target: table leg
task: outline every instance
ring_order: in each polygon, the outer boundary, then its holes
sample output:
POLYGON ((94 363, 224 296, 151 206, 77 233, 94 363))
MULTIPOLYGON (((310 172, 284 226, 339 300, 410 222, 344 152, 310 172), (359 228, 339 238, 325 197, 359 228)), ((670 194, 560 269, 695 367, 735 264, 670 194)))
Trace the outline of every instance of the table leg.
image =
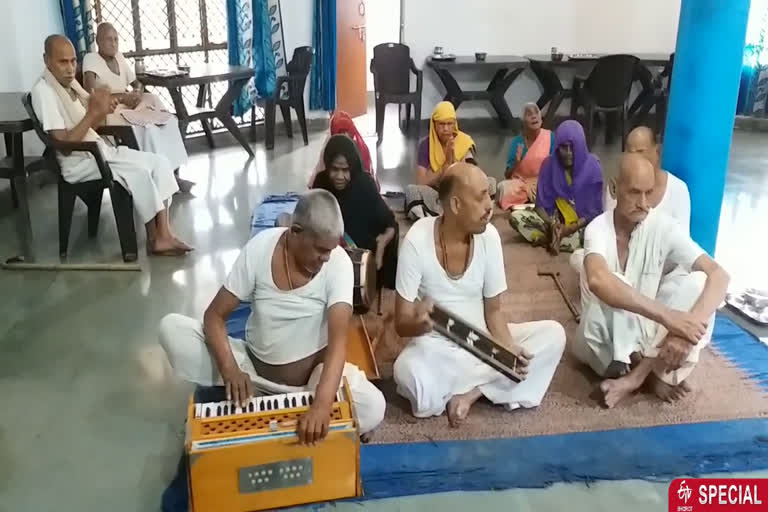
POLYGON ((27 191, 26 172, 24 164, 23 141, 23 133, 13 133, 11 139, 11 155, 13 162, 14 173, 11 181, 15 189, 18 196, 18 210, 16 213, 16 222, 17 234, 20 245, 22 259, 27 262, 33 262, 35 258, 33 250, 33 239, 28 199, 27 191))
MULTIPOLYGON (((8 133, 4 133, 4 137, 6 153, 6 156, 11 157, 13 152, 12 139, 12 134, 8 133)), ((19 202, 18 195, 15 184, 13 179, 11 179, 10 184, 13 208, 15 209, 19 207, 19 202)))
POLYGON ((504 96, 506 92, 519 75, 523 72, 524 68, 518 68, 509 72, 505 69, 501 69, 496 73, 488 86, 487 90, 491 95, 490 101, 499 118, 501 124, 506 127, 510 127, 515 119, 504 96))
POLYGON ((433 68, 446 89, 446 93, 444 97, 444 101, 449 101, 453 104, 454 108, 458 108, 460 104, 464 101, 465 97, 464 93, 458 83, 449 71, 441 68, 433 68))
POLYGON ((183 141, 186 137, 186 127, 187 129, 189 115, 185 105, 180 87, 169 87, 168 90, 175 108, 177 119, 178 117, 180 131, 183 141))
MULTIPOLYGON (((201 119, 200 122, 210 148, 212 149, 215 148, 212 129, 210 123, 209 119, 201 119)), ((197 100, 195 105, 199 108, 203 108, 205 104, 205 99, 208 94, 209 88, 208 84, 200 84, 199 87, 197 100)))
POLYGON ((246 138, 241 132, 231 114, 233 104, 235 100, 240 94, 243 88, 251 77, 231 81, 226 92, 215 107, 216 116, 241 145, 252 158, 254 153, 246 138))

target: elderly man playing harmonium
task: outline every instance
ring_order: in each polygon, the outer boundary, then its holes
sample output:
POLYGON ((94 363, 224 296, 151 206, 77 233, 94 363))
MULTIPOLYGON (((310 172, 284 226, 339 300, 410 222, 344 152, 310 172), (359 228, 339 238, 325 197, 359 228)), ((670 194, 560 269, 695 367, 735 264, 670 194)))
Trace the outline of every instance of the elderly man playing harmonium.
POLYGON ((660 398, 666 401, 678 400, 690 390, 686 380, 698 362, 700 352, 710 341, 715 311, 725 296, 729 279, 728 274, 691 239, 685 227, 668 215, 649 206, 655 185, 654 166, 645 158, 637 154, 627 154, 623 158, 616 184, 617 207, 598 216, 586 229, 584 269, 581 274, 582 316, 578 335, 573 346, 573 353, 606 380, 599 385, 604 405, 610 408, 645 384, 660 398), (664 269, 676 267, 685 271, 668 273, 664 269))
POLYGON ((298 423, 297 433, 302 441, 312 442, 324 438, 328 430, 331 408, 343 375, 348 381, 361 433, 369 432, 382 421, 386 403, 382 394, 356 366, 345 362, 348 326, 352 315, 354 277, 351 260, 339 242, 345 231, 340 209, 334 196, 325 190, 312 190, 301 196, 294 211, 291 226, 267 229, 254 236, 242 250, 225 282, 207 309, 202 321, 175 314, 167 315, 160 324, 160 340, 172 366, 181 378, 203 385, 225 385, 228 399, 241 403, 252 396, 254 389, 270 394, 314 390, 316 397, 308 412, 298 423), (227 336, 226 320, 241 301, 251 302, 252 310, 247 322, 245 342, 227 336))
POLYGON ((464 421, 473 403, 483 396, 495 404, 504 405, 508 410, 538 406, 548 388, 565 347, 565 334, 561 325, 553 321, 541 321, 518 324, 509 324, 501 309, 502 294, 507 288, 501 240, 496 228, 489 224, 493 206, 488 190, 489 184, 483 171, 469 163, 457 163, 446 170, 439 191, 443 214, 439 217, 427 217, 416 222, 408 232, 401 246, 396 281, 397 292, 395 322, 398 335, 412 338, 394 364, 394 376, 398 392, 409 400, 415 417, 439 416, 446 410, 451 426, 458 426, 464 421), (496 339, 498 343, 518 358, 518 368, 528 376, 518 384, 433 330, 432 309, 435 304, 496 339))
MULTIPOLYGON (((109 164, 115 179, 130 192, 137 215, 145 225, 147 232, 147 252, 153 255, 176 256, 185 254, 192 249, 173 235, 169 225, 168 207, 173 195, 178 189, 171 164, 163 155, 133 150, 123 146, 114 147, 109 145, 94 131, 113 110, 109 92, 99 88, 89 95, 75 79, 76 59, 74 47, 66 37, 54 34, 46 39, 44 57, 46 68, 41 78, 31 90, 33 108, 43 127, 55 139, 67 142, 97 142, 104 157, 109 164)), ((94 157, 87 153, 73 152, 67 154, 61 153, 57 155, 64 180, 71 183, 100 179, 101 175, 94 157)))
POLYGON ((89 92, 102 87, 110 90, 117 105, 114 112, 107 117, 106 124, 111 125, 131 125, 141 150, 164 155, 170 162, 173 168, 177 169, 187 162, 187 155, 177 119, 167 111, 160 98, 144 91, 132 67, 118 49, 118 33, 112 24, 104 22, 98 25, 96 37, 99 52, 86 54, 83 61, 83 74, 84 88, 89 92))

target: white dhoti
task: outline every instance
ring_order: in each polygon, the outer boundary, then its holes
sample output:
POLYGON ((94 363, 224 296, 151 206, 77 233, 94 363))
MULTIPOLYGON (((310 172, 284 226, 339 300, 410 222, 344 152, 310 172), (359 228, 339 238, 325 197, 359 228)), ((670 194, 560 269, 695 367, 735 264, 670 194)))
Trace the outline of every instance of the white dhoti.
MULTIPOLYGON (((122 125, 131 126, 140 150, 165 156, 174 170, 187 163, 188 157, 177 118, 174 116, 165 124, 141 126, 129 123, 118 111, 107 116, 107 125, 122 125)), ((154 95, 149 93, 144 93, 142 103, 138 108, 142 108, 143 104, 158 106, 162 106, 162 101, 154 95)))
POLYGON ((559 323, 552 321, 537 321, 518 324, 509 323, 508 327, 513 339, 534 355, 530 365, 527 379, 519 383, 515 383, 502 375, 465 350, 445 339, 430 335, 413 339, 398 357, 394 365, 394 378, 399 393, 410 401, 414 417, 438 416, 444 412, 448 401, 454 396, 478 388, 483 395, 494 404, 504 405, 509 410, 535 407, 540 404, 561 358, 565 345, 565 332, 559 323))
MULTIPOLYGON (((582 316, 578 334, 572 346, 572 351, 575 356, 594 370, 598 375, 603 376, 613 361, 630 364, 630 355, 637 352, 644 357, 655 358, 658 354, 659 346, 668 334, 667 329, 659 324, 647 321, 637 314, 613 308, 600 301, 589 289, 582 271, 581 285, 582 301, 582 316)), ((655 299, 673 310, 688 311, 693 307, 704 288, 707 275, 702 272, 685 273, 678 269, 663 277, 655 299)), ((654 370, 655 375, 668 384, 676 385, 688 378, 698 362, 700 351, 710 342, 715 316, 710 321, 706 334, 691 350, 681 368, 672 372, 654 370)), ((615 273, 616 277, 627 282, 621 274, 615 273)))
MULTIPOLYGON (((166 353, 170 363, 179 377, 204 386, 223 385, 222 379, 206 346, 202 322, 179 314, 170 314, 161 319, 159 340, 166 353)), ((365 433, 374 429, 383 419, 385 411, 385 400, 381 391, 372 384, 361 370, 351 363, 345 363, 343 374, 349 385, 361 433, 365 433)), ((260 392, 268 394, 275 394, 311 390, 316 388, 322 372, 323 364, 319 364, 312 372, 305 387, 289 386, 272 382, 258 375, 251 361, 244 341, 230 337, 229 342, 234 357, 240 369, 249 375, 256 389, 260 392)))
MULTIPOLYGON (((114 179, 128 190, 132 197, 135 210, 142 223, 147 223, 170 204, 171 198, 178 188, 171 164, 163 155, 133 150, 124 146, 113 147, 100 142, 101 150, 112 172, 114 179)), ((101 175, 93 156, 84 157, 71 155, 60 159, 62 163, 62 175, 66 181, 72 183, 100 179, 101 175)))

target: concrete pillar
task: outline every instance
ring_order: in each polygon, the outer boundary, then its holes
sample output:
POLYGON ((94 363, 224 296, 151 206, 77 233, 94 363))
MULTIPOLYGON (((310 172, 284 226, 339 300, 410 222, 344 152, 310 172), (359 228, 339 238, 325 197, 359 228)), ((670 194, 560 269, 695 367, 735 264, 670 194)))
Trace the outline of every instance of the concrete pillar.
POLYGON ((714 255, 735 115, 750 4, 750 0, 682 0, 666 128, 662 163, 663 167, 682 179, 689 187, 692 202, 691 235, 710 255, 714 255))

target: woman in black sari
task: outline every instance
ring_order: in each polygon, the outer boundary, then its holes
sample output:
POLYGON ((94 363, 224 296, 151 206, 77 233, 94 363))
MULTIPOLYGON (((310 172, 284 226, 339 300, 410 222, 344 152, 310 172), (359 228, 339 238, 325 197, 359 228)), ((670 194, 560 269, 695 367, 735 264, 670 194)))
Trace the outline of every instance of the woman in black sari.
POLYGON ((380 195, 375 182, 370 175, 364 172, 362 161, 354 141, 344 135, 334 135, 328 141, 323 156, 325 169, 316 175, 312 188, 322 188, 332 193, 339 203, 344 222, 346 239, 359 248, 368 249, 374 254, 377 268, 377 286, 394 289, 397 263, 398 243, 398 226, 393 214, 380 195))

